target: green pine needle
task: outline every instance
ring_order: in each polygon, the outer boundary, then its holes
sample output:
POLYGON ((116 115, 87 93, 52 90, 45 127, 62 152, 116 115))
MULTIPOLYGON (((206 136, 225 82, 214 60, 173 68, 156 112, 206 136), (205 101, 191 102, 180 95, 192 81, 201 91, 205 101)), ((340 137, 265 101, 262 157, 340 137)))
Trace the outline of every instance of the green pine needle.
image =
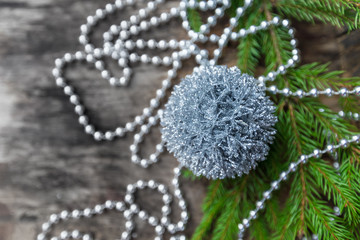
MULTIPOLYGON (((247 234, 248 239, 260 240, 273 239, 280 240, 310 238, 315 233, 319 239, 360 239, 360 145, 352 145, 345 149, 341 149, 332 154, 327 154, 319 159, 310 158, 308 163, 300 165, 298 170, 292 174, 288 180, 281 185, 279 190, 274 192, 272 198, 266 202, 265 208, 256 219, 252 221, 247 234), (337 158, 341 168, 336 169, 332 166, 337 158), (340 209, 340 215, 334 213, 334 205, 340 209)), ((237 225, 255 206, 255 202, 262 198, 261 194, 269 188, 271 182, 278 178, 280 172, 286 170, 291 162, 295 161, 302 154, 309 154, 315 149, 322 149, 328 144, 336 144, 339 139, 359 133, 359 129, 351 121, 338 118, 337 114, 324 104, 317 98, 288 98, 278 95, 269 95, 277 107, 278 124, 276 124, 277 134, 266 161, 260 163, 257 168, 241 178, 211 181, 203 206, 204 215, 192 238, 193 240, 208 239, 236 239, 238 231, 237 225)), ((359 28, 360 2, 348 0, 254 0, 253 4, 239 21, 239 28, 247 28, 251 25, 257 25, 262 21, 277 16, 296 19, 301 21, 326 23, 345 28, 350 31, 359 28)), ((279 65, 284 64, 291 55, 290 39, 286 29, 272 26, 269 30, 263 31, 240 40, 237 48, 238 54, 238 67, 244 72, 252 74, 263 71, 266 73, 275 70, 279 65)), ((322 90, 330 87, 337 90, 345 87, 349 89, 360 85, 360 77, 345 78, 342 71, 328 71, 329 64, 312 63, 299 66, 276 78, 274 82, 280 89, 286 87, 291 90, 302 89, 307 92, 314 88, 322 90)), ((353 96, 339 98, 339 104, 345 111, 360 112, 359 98, 353 96)), ((190 26, 197 32, 202 24, 201 14, 194 10, 188 10, 190 26)), ((234 16, 237 6, 243 5, 243 0, 232 0, 232 6, 226 12, 228 17, 234 16)), ((186 176, 195 178, 189 171, 184 171, 186 176)))

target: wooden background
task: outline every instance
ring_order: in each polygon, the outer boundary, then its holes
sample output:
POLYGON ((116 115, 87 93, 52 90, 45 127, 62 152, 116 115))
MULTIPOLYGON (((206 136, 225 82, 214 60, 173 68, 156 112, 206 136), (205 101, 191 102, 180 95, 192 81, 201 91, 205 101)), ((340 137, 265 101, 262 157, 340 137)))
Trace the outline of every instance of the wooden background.
MULTIPOLYGON (((61 56, 66 52, 73 52, 82 48, 77 42, 80 25, 84 23, 87 15, 94 13, 96 9, 105 5, 106 0, 0 0, 0 240, 17 240, 34 239, 41 226, 51 213, 58 212, 64 209, 84 208, 109 199, 123 200, 126 185, 140 179, 154 179, 168 184, 172 176, 172 168, 177 165, 176 160, 168 155, 163 156, 160 163, 146 170, 132 164, 128 147, 132 141, 132 133, 125 138, 108 143, 98 143, 88 136, 78 124, 72 106, 59 88, 56 87, 51 72, 55 58, 61 56)), ((130 120, 146 106, 166 75, 166 68, 147 65, 139 65, 134 68, 135 73, 129 88, 123 89, 115 89, 110 87, 93 68, 85 65, 77 65, 66 74, 77 88, 79 94, 83 98, 93 122, 102 129, 113 128, 130 120)), ((296 24, 297 32, 304 62, 318 61, 323 62, 332 61, 331 68, 346 70, 348 76, 359 75, 360 35, 356 32, 346 35, 344 31, 320 25, 296 24)), ((117 239, 123 230, 124 221, 121 214, 111 213, 88 221, 72 222, 62 227, 76 228, 94 233, 97 239, 117 239)), ((191 182, 186 180, 183 185, 185 197, 188 201, 191 218, 186 234, 190 236, 201 218, 201 204, 206 188, 206 181, 191 182)), ((148 33, 144 38, 149 39, 171 38, 181 39, 186 35, 177 21, 172 21, 169 25, 148 33)), ((147 192, 140 194, 137 201, 142 207, 151 212, 160 212, 160 196, 147 192)), ((136 10, 132 9, 111 18, 97 30, 94 37, 99 44, 102 31, 136 10)), ((153 229, 146 224, 139 222, 136 239, 150 239, 154 236, 153 229)), ((159 132, 156 130, 151 132, 144 144, 144 155, 150 153, 159 139, 159 132)), ((236 61, 234 51, 227 50, 224 62, 232 64, 236 61)), ((185 65, 180 76, 190 71, 192 62, 185 65)), ((169 1, 166 8, 177 5, 175 1, 169 1)), ((177 210, 173 219, 178 219, 177 210)))

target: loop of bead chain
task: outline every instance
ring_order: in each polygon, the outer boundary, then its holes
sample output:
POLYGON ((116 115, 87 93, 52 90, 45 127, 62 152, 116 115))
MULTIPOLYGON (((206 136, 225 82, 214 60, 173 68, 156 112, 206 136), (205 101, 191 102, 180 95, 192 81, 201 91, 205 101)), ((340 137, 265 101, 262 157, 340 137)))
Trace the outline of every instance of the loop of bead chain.
MULTIPOLYGON (((146 7, 138 10, 138 14, 130 16, 128 21, 121 21, 119 25, 112 25, 103 35, 104 43, 102 47, 96 47, 91 43, 89 35, 95 25, 114 12, 135 4, 135 0, 116 0, 114 4, 107 4, 105 8, 96 10, 95 15, 87 17, 87 23, 80 26, 81 34, 78 41, 84 46, 84 51, 79 51, 75 53, 66 53, 62 58, 56 59, 53 74, 56 79, 56 84, 63 89, 65 94, 69 96, 70 101, 74 106, 75 111, 79 116, 79 123, 84 126, 85 133, 93 135, 95 140, 111 140, 117 137, 122 137, 128 132, 134 131, 137 126, 141 125, 139 133, 134 135, 134 143, 129 147, 132 154, 131 161, 143 167, 146 167, 158 161, 158 157, 164 149, 164 142, 160 142, 156 147, 156 151, 147 159, 141 159, 138 155, 139 149, 138 145, 149 132, 150 128, 156 125, 162 112, 161 108, 155 115, 154 110, 158 108, 167 91, 171 86, 171 80, 175 78, 183 60, 194 56, 197 63, 202 65, 208 64, 215 65, 222 54, 223 49, 230 40, 235 41, 248 35, 256 33, 261 30, 266 30, 272 26, 278 26, 286 28, 291 39, 290 43, 292 47, 291 56, 284 65, 280 65, 278 69, 258 78, 259 85, 269 92, 286 96, 305 97, 316 97, 320 95, 338 95, 346 97, 350 94, 360 96, 360 86, 350 90, 344 88, 337 91, 330 89, 321 90, 313 89, 308 92, 301 90, 291 91, 286 88, 280 90, 274 85, 265 87, 266 81, 274 81, 279 74, 285 74, 288 68, 293 67, 300 59, 299 52, 296 48, 297 42, 294 36, 294 32, 287 19, 282 20, 278 17, 274 17, 271 21, 262 21, 259 26, 254 26, 234 32, 240 18, 248 7, 252 4, 252 0, 244 0, 244 6, 237 8, 235 17, 230 19, 229 24, 220 36, 215 34, 210 34, 210 28, 216 25, 218 19, 223 16, 226 9, 230 7, 231 2, 227 0, 211 0, 207 1, 181 0, 178 7, 172 8, 166 13, 161 13, 159 17, 148 15, 166 0, 156 0, 147 2, 146 7), (119 127, 112 131, 101 132, 95 129, 91 124, 79 97, 71 85, 64 79, 64 67, 77 61, 85 61, 93 65, 101 73, 101 77, 108 81, 111 86, 119 87, 126 86, 130 80, 132 73, 132 69, 128 64, 140 62, 158 65, 171 66, 167 78, 162 81, 162 87, 156 91, 156 95, 149 103, 149 107, 143 109, 143 113, 137 116, 133 121, 126 123, 124 127, 119 127), (159 25, 165 23, 178 16, 182 17, 182 26, 187 32, 190 40, 177 40, 161 41, 138 39, 134 41, 129 38, 159 25), (200 26, 200 32, 195 32, 190 27, 187 14, 187 8, 196 8, 202 11, 214 10, 214 15, 207 18, 207 22, 200 26), (157 56, 140 55, 130 52, 135 49, 146 49, 173 50, 172 54, 162 58, 157 56), (110 57, 115 60, 123 71, 123 76, 118 78, 113 76, 101 58, 110 57), (213 59, 209 60, 209 52, 205 49, 200 49, 196 43, 210 42, 215 43, 219 46, 213 52, 213 59)), ((142 219, 152 222, 158 235, 156 239, 160 239, 166 228, 171 233, 183 230, 187 220, 186 205, 178 185, 178 177, 181 169, 176 168, 173 183, 175 187, 175 194, 179 199, 180 207, 183 211, 181 221, 177 224, 170 224, 166 214, 170 208, 164 204, 163 218, 158 222, 139 209, 131 202, 133 198, 130 192, 126 195, 125 202, 131 205, 127 209, 124 202, 116 202, 114 207, 109 201, 92 209, 74 210, 69 216, 62 218, 66 212, 51 216, 49 221, 43 225, 43 232, 37 236, 39 240, 46 239, 50 229, 60 219, 76 218, 89 215, 101 214, 104 209, 123 209, 125 218, 129 217, 126 226, 126 230, 120 238, 129 240, 134 224, 131 217, 136 214, 142 219)), ((257 203, 257 208, 250 212, 250 217, 244 220, 239 224, 240 236, 249 225, 250 221, 256 217, 258 211, 263 208, 264 203, 271 195, 272 191, 276 189, 281 181, 285 180, 290 172, 295 171, 299 163, 305 163, 308 158, 319 157, 324 153, 341 147, 345 147, 350 143, 359 142, 359 136, 355 136, 349 140, 342 139, 338 145, 328 145, 325 150, 316 150, 311 154, 301 156, 299 160, 290 164, 289 169, 281 174, 279 179, 271 184, 271 188, 264 193, 264 198, 257 203)), ((76 230, 72 232, 64 232, 50 240, 69 239, 91 239, 89 234, 82 234, 76 230)), ((346 113, 340 112, 339 117, 349 116, 356 120, 360 118, 358 113, 346 113)), ((128 192, 141 188, 136 185, 128 185, 128 192)), ((139 180, 145 184, 141 186, 151 188, 153 181, 146 182, 139 180)), ((174 239, 183 239, 186 237, 182 236, 174 239)))
MULTIPOLYGON (((164 185, 152 180, 147 181, 139 180, 134 184, 129 184, 123 201, 116 201, 108 200, 103 204, 99 204, 92 208, 86 208, 82 210, 75 209, 70 212, 65 210, 57 214, 53 214, 50 216, 48 221, 42 224, 42 232, 37 236, 37 240, 61 240, 70 239, 93 240, 92 234, 82 233, 78 230, 68 231, 62 231, 59 236, 48 238, 49 233, 58 223, 70 220, 93 217, 109 211, 117 211, 122 212, 125 219, 126 219, 125 230, 121 235, 122 240, 129 240, 135 227, 135 224, 133 220, 134 216, 138 216, 139 218, 155 228, 155 233, 157 236, 153 239, 158 240, 162 239, 162 236, 166 230, 172 234, 183 231, 188 220, 187 206, 180 189, 179 178, 181 171, 181 166, 174 169, 174 177, 171 184, 174 186, 174 195, 178 200, 178 204, 181 210, 180 219, 177 223, 171 223, 169 217, 171 210, 172 195, 168 191, 167 187, 164 185), (162 217, 159 219, 143 210, 136 204, 134 202, 134 196, 135 192, 146 188, 155 190, 162 194, 162 199, 164 204, 161 209, 162 213, 162 217)), ((182 234, 171 238, 173 240, 181 240, 186 239, 182 234)))
POLYGON ((308 92, 302 91, 304 90, 299 89, 295 91, 292 91, 287 88, 282 89, 278 89, 275 85, 273 85, 266 88, 267 91, 273 94, 279 94, 283 95, 287 97, 292 96, 301 98, 304 97, 317 97, 320 95, 324 95, 329 97, 334 96, 339 96, 346 97, 350 95, 353 95, 360 96, 360 86, 358 86, 351 90, 345 88, 341 88, 341 89, 337 91, 330 88, 328 88, 324 90, 312 89, 308 92))
MULTIPOLYGON (((214 59, 210 60, 210 64, 215 64, 225 45, 229 39, 234 40, 267 28, 271 25, 280 25, 289 28, 289 33, 292 37, 294 31, 289 27, 288 19, 281 21, 277 16, 271 22, 263 22, 258 26, 251 26, 249 30, 241 29, 238 33, 231 30, 238 24, 235 20, 240 18, 252 1, 247 0, 243 7, 238 8, 236 17, 230 20, 230 27, 226 28, 220 37, 211 33, 210 38, 205 35, 211 27, 215 25, 218 18, 223 16, 225 9, 230 6, 229 1, 218 0, 205 2, 187 1, 181 1, 178 8, 171 8, 169 13, 163 13, 158 17, 151 17, 148 21, 143 19, 160 4, 165 0, 157 0, 148 2, 147 7, 140 9, 137 15, 131 16, 129 21, 122 21, 118 26, 112 25, 108 31, 104 33, 104 43, 102 48, 95 47, 90 41, 89 35, 95 25, 107 16, 127 6, 134 5, 136 1, 128 0, 126 1, 117 1, 113 4, 107 4, 104 9, 97 9, 95 15, 87 17, 87 23, 80 26, 81 33, 79 40, 84 47, 84 52, 79 51, 74 54, 66 53, 62 58, 56 59, 53 74, 59 87, 63 88, 65 94, 69 96, 71 103, 75 105, 74 109, 79 116, 79 123, 84 126, 85 133, 93 135, 96 140, 112 140, 116 137, 122 137, 128 132, 132 132, 136 126, 141 125, 153 112, 160 104, 165 95, 166 90, 171 86, 171 81, 176 75, 177 70, 181 67, 181 61, 194 55, 198 63, 205 64, 209 63, 207 50, 199 48, 194 42, 198 41, 203 42, 208 40, 217 43, 220 47, 214 51, 214 59), (130 79, 132 71, 128 64, 139 62, 157 65, 173 66, 168 72, 168 76, 162 83, 162 87, 156 91, 156 97, 150 100, 150 106, 143 109, 143 113, 135 117, 133 121, 126 123, 124 127, 119 127, 112 131, 100 132, 91 124, 79 97, 72 86, 64 79, 64 67, 77 61, 85 61, 101 72, 101 77, 107 80, 114 86, 126 86, 130 79), (183 27, 187 30, 190 40, 180 40, 161 41, 137 39, 134 43, 129 37, 138 35, 142 31, 146 31, 180 15, 183 19, 183 27), (202 10, 215 9, 215 15, 210 17, 207 23, 202 25, 198 33, 190 29, 187 19, 187 8, 198 7, 202 10), (157 56, 151 57, 145 54, 128 53, 135 48, 142 49, 146 47, 159 50, 171 49, 175 51, 170 55, 162 58, 157 56), (118 61, 118 65, 123 69, 123 77, 116 78, 107 70, 102 58, 108 56, 118 61), (113 44, 113 41, 117 35, 118 39, 113 44), (221 7, 215 8, 220 3, 221 7)), ((285 73, 286 68, 293 66, 299 58, 294 44, 293 56, 286 65, 280 66, 278 70, 259 77, 260 82, 274 79, 276 75, 285 73)), ((296 43, 294 39, 290 42, 296 43)))

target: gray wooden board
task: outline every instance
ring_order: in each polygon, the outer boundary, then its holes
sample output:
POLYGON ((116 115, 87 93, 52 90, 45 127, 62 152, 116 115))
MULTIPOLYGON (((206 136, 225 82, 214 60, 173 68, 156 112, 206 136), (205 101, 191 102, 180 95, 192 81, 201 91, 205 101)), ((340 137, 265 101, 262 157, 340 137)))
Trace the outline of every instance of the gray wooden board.
MULTIPOLYGON (((172 170, 177 164, 174 158, 166 154, 161 159, 160 163, 146 170, 132 164, 128 147, 132 142, 132 133, 123 139, 104 143, 95 142, 92 138, 84 134, 83 129, 77 123, 77 119, 72 106, 59 88, 55 86, 51 71, 54 59, 68 52, 73 52, 82 48, 77 42, 80 25, 85 22, 85 17, 107 2, 103 0, 23 0, 0 0, 0 240, 15 240, 34 239, 41 226, 51 213, 58 212, 63 209, 84 208, 109 199, 120 200, 124 197, 126 185, 140 179, 155 179, 168 185, 172 176, 172 170)), ((115 89, 110 87, 93 68, 84 64, 79 64, 69 70, 67 75, 76 87, 89 111, 92 120, 100 129, 107 129, 122 125, 140 113, 154 95, 166 75, 166 68, 147 65, 139 65, 134 68, 135 74, 129 87, 124 89, 115 89)), ((297 24, 304 62, 317 61, 332 61, 332 68, 348 70, 348 75, 359 74, 359 66, 355 56, 359 56, 359 34, 355 33, 345 36, 338 30, 328 27, 297 24)), ((117 239, 125 227, 122 215, 118 213, 111 213, 106 215, 85 221, 70 222, 60 227, 72 229, 76 228, 94 233, 98 239, 117 239)), ((206 180, 191 182, 187 179, 183 184, 184 194, 189 204, 191 220, 186 233, 189 237, 201 219, 201 205, 206 189, 206 180)), ((175 38, 180 39, 186 35, 180 27, 179 21, 173 21, 168 25, 144 34, 145 39, 175 38)), ((159 216, 160 210, 160 195, 145 191, 139 195, 138 203, 145 209, 159 216)), ((112 17, 105 23, 100 25, 94 36, 96 44, 100 43, 101 33, 113 23, 125 18, 136 10, 132 9, 112 17)), ((152 152, 155 144, 159 141, 159 130, 154 130, 148 136, 142 148, 142 155, 145 156, 152 152)), ((149 239, 154 236, 153 228, 138 220, 137 239, 149 239)), ((227 50, 223 63, 235 64, 236 51, 227 50)), ((193 62, 189 61, 185 65, 180 75, 190 72, 193 62)), ((178 219, 179 212, 175 206, 173 220, 178 219)), ((176 5, 176 1, 169 1, 165 8, 176 5)), ((109 62, 113 70, 118 74, 114 64, 109 62)), ((148 52, 152 55, 158 52, 148 52)))

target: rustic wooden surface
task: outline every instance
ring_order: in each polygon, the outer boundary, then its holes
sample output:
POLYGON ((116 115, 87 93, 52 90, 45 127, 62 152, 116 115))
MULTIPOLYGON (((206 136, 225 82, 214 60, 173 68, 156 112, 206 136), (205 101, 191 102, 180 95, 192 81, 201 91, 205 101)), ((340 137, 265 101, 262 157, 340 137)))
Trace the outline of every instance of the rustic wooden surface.
MULTIPOLYGON (((40 228, 42 222, 46 220, 51 213, 64 209, 83 208, 108 199, 120 200, 124 197, 126 185, 140 179, 154 179, 168 184, 172 176, 172 168, 176 166, 176 161, 169 155, 163 156, 160 163, 146 170, 131 164, 128 148, 132 141, 132 134, 123 139, 108 143, 98 143, 84 133, 83 129, 79 126, 71 105, 60 89, 56 88, 53 78, 50 73, 53 66, 53 60, 67 52, 72 52, 81 48, 77 41, 79 26, 83 23, 86 16, 105 4, 107 0, 0 0, 0 240, 15 240, 34 239, 40 228)), ((99 78, 99 74, 87 65, 78 65, 69 71, 68 76, 77 88, 89 110, 90 115, 96 125, 104 129, 113 128, 130 120, 145 107, 165 76, 166 68, 157 68, 150 65, 138 65, 130 87, 125 89, 115 89, 99 78)), ((359 33, 344 35, 342 31, 329 27, 298 24, 298 34, 304 62, 317 61, 332 61, 332 69, 345 69, 348 75, 359 75, 360 69, 357 59, 360 54, 359 33)), ((118 239, 124 227, 123 215, 111 213, 85 222, 72 222, 62 227, 77 228, 94 233, 98 239, 118 239)), ((184 181, 185 198, 188 200, 191 220, 186 233, 189 237, 201 218, 201 204, 205 191, 206 182, 197 181, 193 182, 184 181)), ((180 28, 178 22, 174 21, 169 25, 150 33, 144 38, 183 37, 184 33, 180 28)), ((149 192, 141 193, 138 203, 150 212, 160 212, 159 202, 160 197, 149 192)), ((139 221, 136 239, 149 239, 154 236, 153 229, 139 221)), ((151 152, 159 138, 159 132, 155 129, 144 143, 144 154, 151 152)), ((134 9, 112 18, 100 26, 94 37, 99 41, 102 30, 106 29, 111 23, 127 17, 134 9)), ((226 51, 226 62, 234 62, 234 51, 226 51)), ((184 68, 183 73, 190 71, 190 62, 184 68)), ((177 4, 171 0, 168 6, 177 4)))

